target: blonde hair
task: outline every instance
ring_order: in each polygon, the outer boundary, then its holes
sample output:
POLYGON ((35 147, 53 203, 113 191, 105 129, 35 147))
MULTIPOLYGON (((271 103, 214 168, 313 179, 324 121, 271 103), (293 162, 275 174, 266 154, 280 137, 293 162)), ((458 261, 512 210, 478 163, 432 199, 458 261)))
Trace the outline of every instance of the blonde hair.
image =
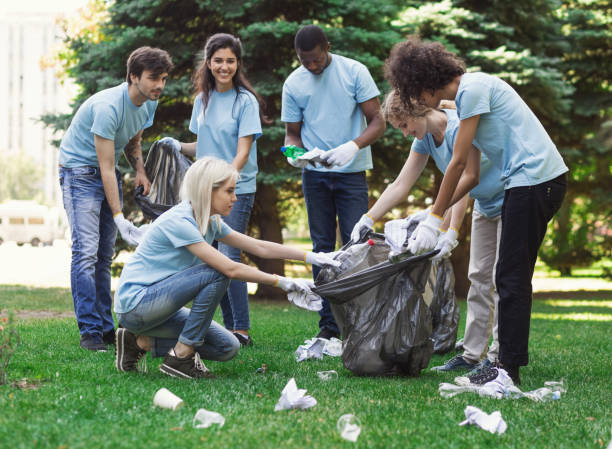
MULTIPOLYGON (((385 120, 390 122, 402 119, 406 119, 423 117, 430 113, 434 109, 419 103, 413 100, 411 105, 408 105, 402 101, 398 92, 394 88, 386 96, 382 106, 383 115, 385 120)), ((454 101, 442 100, 436 110, 447 109, 457 109, 454 101)))
POLYGON ((189 167, 184 177, 180 192, 180 199, 190 201, 198 227, 203 235, 206 234, 210 220, 213 219, 218 222, 219 218, 217 215, 212 217, 210 215, 212 192, 226 183, 230 179, 236 180, 239 176, 238 171, 230 164, 223 160, 208 156, 198 160, 189 167))

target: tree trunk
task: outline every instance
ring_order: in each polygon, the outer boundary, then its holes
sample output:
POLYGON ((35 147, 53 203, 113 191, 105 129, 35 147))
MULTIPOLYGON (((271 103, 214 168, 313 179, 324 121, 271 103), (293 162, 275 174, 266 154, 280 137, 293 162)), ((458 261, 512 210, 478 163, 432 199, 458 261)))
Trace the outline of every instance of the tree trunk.
MULTIPOLYGON (((283 244, 281 223, 277 208, 277 204, 278 198, 276 189, 273 185, 263 184, 259 184, 251 217, 251 225, 257 229, 259 235, 259 239, 283 244)), ((277 259, 269 259, 259 258, 249 254, 249 258, 256 265, 259 270, 273 274, 284 275, 284 261, 277 259)), ((286 294, 279 288, 262 284, 259 284, 256 292, 254 296, 261 299, 278 300, 286 300, 286 294)))
POLYGON ((466 298, 470 285, 468 278, 468 272, 470 252, 471 222, 472 205, 466 211, 465 217, 459 232, 459 238, 458 236, 459 245, 452 251, 451 260, 455 277, 455 293, 457 297, 466 298))

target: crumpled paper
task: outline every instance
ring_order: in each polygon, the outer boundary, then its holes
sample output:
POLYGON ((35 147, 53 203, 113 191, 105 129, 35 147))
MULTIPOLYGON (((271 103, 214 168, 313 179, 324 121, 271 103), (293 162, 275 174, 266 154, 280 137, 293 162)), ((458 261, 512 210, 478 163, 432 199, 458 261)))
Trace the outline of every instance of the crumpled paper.
POLYGON ((315 359, 319 360, 323 358, 323 355, 328 355, 334 357, 342 356, 342 341, 336 338, 327 339, 321 338, 314 338, 305 341, 304 344, 298 347, 295 352, 296 358, 296 362, 300 362, 309 359, 315 359))
POLYGON ((458 424, 462 426, 469 424, 477 426, 494 434, 496 433, 500 435, 504 433, 507 428, 507 424, 503 419, 499 411, 495 411, 490 414, 484 412, 478 408, 473 406, 467 406, 464 412, 466 417, 466 420, 458 424))
POLYGON ((205 409, 199 409, 196 413, 193 420, 193 428, 207 428, 214 424, 218 424, 222 428, 225 422, 225 418, 220 414, 216 412, 209 411, 205 409))
POLYGON ((318 295, 312 291, 308 292, 304 291, 292 291, 287 293, 288 301, 300 308, 312 311, 317 311, 321 310, 322 306, 322 298, 318 295))
POLYGON ((449 398, 465 392, 473 392, 478 394, 483 397, 491 397, 497 399, 516 399, 524 397, 532 400, 536 402, 543 402, 560 399, 562 393, 566 393, 567 389, 562 381, 549 381, 545 382, 545 387, 531 391, 523 392, 515 386, 512 380, 504 369, 498 369, 498 376, 493 380, 482 385, 477 385, 471 384, 468 378, 463 376, 454 378, 455 384, 445 383, 440 383, 439 388, 440 395, 446 398, 449 398))
POLYGON ((306 409, 315 406, 317 403, 316 399, 309 395, 305 395, 307 390, 303 389, 298 389, 294 378, 291 378, 283 389, 280 397, 273 411, 277 411, 293 409, 306 409))

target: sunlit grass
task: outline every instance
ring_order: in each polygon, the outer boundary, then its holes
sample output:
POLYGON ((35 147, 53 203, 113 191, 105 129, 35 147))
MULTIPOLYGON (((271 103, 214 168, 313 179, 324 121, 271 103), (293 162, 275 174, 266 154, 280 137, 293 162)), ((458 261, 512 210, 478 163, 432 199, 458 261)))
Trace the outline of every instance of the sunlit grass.
POLYGON ((557 307, 587 307, 608 308, 612 308, 612 301, 600 300, 595 301, 589 300, 555 300, 551 299, 549 300, 541 300, 541 303, 552 306, 557 307))

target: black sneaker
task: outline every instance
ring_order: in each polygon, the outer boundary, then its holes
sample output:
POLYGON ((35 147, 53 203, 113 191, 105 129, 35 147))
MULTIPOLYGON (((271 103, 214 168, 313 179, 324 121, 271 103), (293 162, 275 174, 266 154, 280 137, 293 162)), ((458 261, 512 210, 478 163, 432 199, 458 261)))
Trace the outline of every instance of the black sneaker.
POLYGON ((245 335, 238 332, 233 332, 233 335, 237 338, 239 342, 242 347, 251 346, 253 346, 253 341, 250 335, 245 335))
POLYGON ((95 336, 88 334, 82 334, 80 341, 80 346, 84 349, 99 352, 107 352, 107 347, 99 336, 95 336))
POLYGON ((113 328, 113 330, 107 332, 103 334, 102 339, 103 343, 107 345, 115 345, 116 343, 116 332, 113 328))
POLYGON ((340 335, 339 333, 328 328, 325 327, 321 329, 317 335, 316 338, 321 338, 330 340, 332 338, 340 339, 340 335))
POLYGON ((137 336, 124 328, 119 328, 116 332, 116 366, 119 371, 127 372, 130 371, 138 371, 137 365, 139 361, 147 352, 143 350, 137 345, 137 336))
POLYGON ((471 384, 478 385, 483 385, 496 379, 499 373, 497 367, 489 367, 491 368, 485 369, 478 373, 468 377, 471 384))
POLYGON ((165 356, 163 363, 160 367, 160 371, 172 377, 176 377, 188 379, 209 378, 215 377, 208 369, 201 360, 200 356, 197 352, 193 355, 185 358, 180 358, 176 356, 173 349, 165 356))

